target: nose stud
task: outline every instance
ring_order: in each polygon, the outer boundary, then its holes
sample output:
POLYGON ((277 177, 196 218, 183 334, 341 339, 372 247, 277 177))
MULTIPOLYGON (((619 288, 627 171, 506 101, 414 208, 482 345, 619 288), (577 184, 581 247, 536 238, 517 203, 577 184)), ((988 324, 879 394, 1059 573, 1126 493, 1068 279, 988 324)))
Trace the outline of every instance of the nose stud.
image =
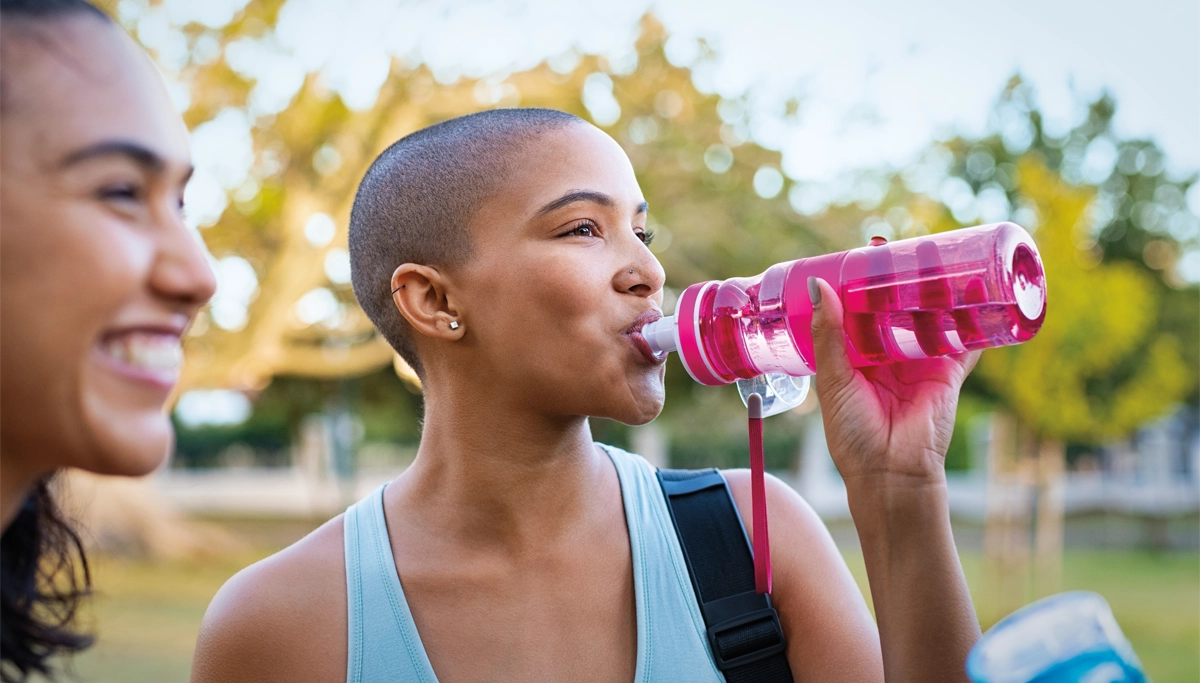
POLYGON ((633 274, 634 273, 634 269, 630 268, 628 271, 629 274, 633 274))
POLYGON ((456 321, 451 321, 449 324, 449 328, 452 330, 457 330, 459 327, 459 323, 456 321))

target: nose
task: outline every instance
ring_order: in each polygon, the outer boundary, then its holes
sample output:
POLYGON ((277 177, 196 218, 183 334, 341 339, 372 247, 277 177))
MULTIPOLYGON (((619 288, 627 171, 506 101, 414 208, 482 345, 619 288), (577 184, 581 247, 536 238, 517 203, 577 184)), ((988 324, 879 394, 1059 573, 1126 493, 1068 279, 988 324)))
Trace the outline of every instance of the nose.
POLYGON ((186 308, 189 315, 209 300, 215 292, 216 286, 215 276, 206 259, 199 241, 181 220, 176 219, 161 226, 159 246, 150 281, 151 287, 158 295, 186 308))
POLYGON ((628 265, 619 270, 614 279, 614 286, 619 292, 632 294, 641 297, 651 297, 661 292, 665 282, 665 273, 659 261, 640 240, 636 240, 636 250, 627 261, 628 265))

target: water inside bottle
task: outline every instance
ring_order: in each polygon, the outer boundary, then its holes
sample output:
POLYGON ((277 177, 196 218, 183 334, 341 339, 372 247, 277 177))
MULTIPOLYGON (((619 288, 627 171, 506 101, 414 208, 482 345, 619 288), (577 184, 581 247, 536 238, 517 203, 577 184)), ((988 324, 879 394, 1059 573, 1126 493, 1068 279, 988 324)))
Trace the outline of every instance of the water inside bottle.
POLYGON ((722 283, 704 298, 712 300, 713 314, 711 328, 702 320, 702 335, 709 332, 716 351, 710 357, 721 366, 719 370, 742 379, 751 379, 763 374, 781 374, 799 376, 812 374, 812 360, 802 353, 789 329, 784 286, 793 261, 771 266, 759 279, 735 278, 722 283), (724 363, 734 359, 740 362, 724 363))
POLYGON ((1146 683, 1146 677, 1140 670, 1131 666, 1118 653, 1111 649, 1084 654, 1057 665, 1033 679, 1028 683, 1146 683))
POLYGON ((985 285, 987 273, 983 267, 949 269, 938 263, 923 265, 914 278, 898 281, 875 277, 858 278, 844 283, 846 333, 853 346, 866 360, 876 363, 931 357, 1027 341, 1038 331, 1044 318, 1045 286, 1041 270, 1031 252, 1022 246, 1014 254, 1012 292, 989 292, 985 285))

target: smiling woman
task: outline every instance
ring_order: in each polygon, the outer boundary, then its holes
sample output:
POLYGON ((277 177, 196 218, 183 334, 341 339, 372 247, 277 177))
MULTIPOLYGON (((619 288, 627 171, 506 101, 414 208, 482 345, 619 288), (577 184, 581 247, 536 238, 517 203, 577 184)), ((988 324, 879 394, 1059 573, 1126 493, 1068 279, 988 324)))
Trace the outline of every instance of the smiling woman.
POLYGON ((213 276, 181 217, 182 194, 191 172, 186 132, 151 61, 105 15, 81 0, 2 0, 3 35, 0 80, 0 225, 0 364, 5 372, 0 392, 0 502, 4 530, 2 544, 2 678, 20 681, 33 672, 46 673, 51 655, 84 647, 89 640, 70 630, 75 606, 87 589, 86 561, 77 576, 73 558, 83 559, 78 539, 57 513, 48 481, 58 469, 73 467, 103 474, 140 475, 155 469, 166 456, 173 435, 163 407, 178 378, 182 359, 181 338, 196 311, 214 292, 213 276))

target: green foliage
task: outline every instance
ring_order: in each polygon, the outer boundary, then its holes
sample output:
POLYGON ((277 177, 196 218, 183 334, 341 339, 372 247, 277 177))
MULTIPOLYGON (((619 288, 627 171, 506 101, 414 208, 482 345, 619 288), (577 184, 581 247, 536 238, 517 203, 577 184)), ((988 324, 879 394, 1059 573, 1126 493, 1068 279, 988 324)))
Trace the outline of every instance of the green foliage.
POLYGON ((945 469, 949 471, 967 471, 973 466, 971 448, 972 430, 975 426, 976 419, 994 410, 994 403, 990 401, 969 393, 964 393, 960 398, 956 411, 955 428, 945 458, 945 469))
POLYGON ((364 429, 363 441, 369 443, 386 443, 410 445, 416 444, 420 438, 420 419, 423 408, 422 398, 418 389, 398 376, 391 368, 386 368, 352 381, 349 391, 353 396, 353 412, 362 421, 364 429))
POLYGON ((283 376, 274 378, 268 386, 254 397, 252 413, 244 423, 231 426, 205 426, 189 428, 175 420, 177 443, 173 466, 191 468, 207 468, 227 465, 221 458, 230 446, 238 445, 249 448, 250 464, 261 466, 284 466, 290 464, 290 447, 297 441, 303 421, 311 415, 332 411, 343 405, 361 421, 363 427, 362 442, 415 445, 420 437, 421 395, 389 367, 362 377, 342 380, 283 376))
POLYGON ((1023 156, 1033 155, 1070 186, 1094 188, 1096 199, 1088 206, 1087 227, 1076 236, 1084 250, 1093 251, 1105 262, 1127 261, 1171 288, 1184 286, 1172 269, 1183 250, 1200 247, 1200 219, 1187 210, 1184 197, 1199 178, 1194 174, 1180 178, 1169 177, 1165 170, 1166 154, 1151 140, 1121 138, 1112 127, 1118 103, 1106 93, 1087 106, 1085 117, 1074 128, 1056 137, 1047 129, 1031 88, 1015 75, 1001 94, 993 114, 996 133, 977 140, 956 138, 943 145, 952 155, 950 174, 967 181, 975 193, 990 187, 1003 189, 1015 210, 1023 205, 1017 187, 1021 176, 1015 167, 1023 156))
MULTIPOLYGON (((621 115, 602 126, 627 150, 651 208, 651 226, 659 235, 653 248, 668 274, 668 296, 695 281, 755 274, 775 262, 858 246, 882 226, 893 237, 908 237, 1008 217, 1034 226, 1048 266, 1051 291, 1046 327, 1035 341, 1021 348, 990 351, 964 393, 1017 411, 1042 435, 1093 442, 1122 436, 1183 398, 1200 403, 1200 312, 1196 287, 1182 288, 1172 266, 1182 252, 1200 246, 1200 224, 1182 202, 1196 178, 1167 178, 1162 151, 1149 140, 1120 140, 1111 126, 1115 103, 1106 95, 1090 105, 1085 120, 1060 136, 1048 130, 1029 87, 1015 77, 1003 91, 994 113, 993 134, 934 143, 921 161, 899 171, 864 171, 860 183, 880 186, 880 197, 843 201, 811 216, 798 215, 785 199, 796 184, 785 178, 780 192, 764 198, 754 192, 755 173, 780 169, 780 154, 757 143, 749 132, 748 103, 698 91, 690 69, 667 61, 663 27, 650 16, 642 20, 635 70, 616 70, 602 58, 584 55, 566 72, 541 64, 496 82, 465 79, 440 84, 425 66, 395 60, 373 108, 353 111, 312 72, 283 111, 264 115, 253 107, 254 80, 231 66, 228 57, 234 45, 270 47, 281 0, 256 0, 223 28, 179 27, 190 48, 211 39, 221 47, 216 59, 189 58, 175 75, 192 93, 185 118, 192 128, 233 107, 250 117, 255 157, 246 186, 230 192, 233 200, 218 223, 202 231, 214 256, 243 256, 254 268, 261 283, 245 328, 233 331, 202 323, 191 340, 186 386, 232 386, 259 393, 252 423, 281 425, 293 435, 300 418, 329 404, 331 392, 361 412, 367 439, 405 443, 419 436, 419 403, 408 391, 382 385, 390 352, 372 331, 346 284, 328 281, 322 265, 328 249, 344 248, 346 216, 356 183, 375 154, 408 131, 489 106, 549 106, 590 117, 581 92, 589 76, 608 77, 621 115), (344 306, 338 320, 303 325, 290 312, 298 298, 315 287, 327 287, 344 306), (940 184, 948 178, 964 182, 973 198, 1000 199, 1003 216, 950 203, 940 184), (316 211, 332 215, 339 230, 330 247, 314 247, 303 237, 304 222, 316 211), (1107 174, 1093 162, 1107 151, 1115 160, 1107 174), (311 388, 271 376, 313 376, 311 388), (918 182, 919 172, 932 170, 933 184, 918 182), (337 377, 363 377, 359 382, 339 383, 337 377)), ((685 461, 705 443, 721 462, 744 430, 734 390, 697 387, 674 357, 667 364, 667 402, 661 421, 685 461)), ((774 420, 768 430, 791 442, 799 439, 800 427, 774 420)), ((780 114, 804 122, 794 100, 780 114)))
POLYGON ((1160 415, 1189 393, 1196 381, 1181 356, 1179 339, 1156 328, 1159 292, 1151 275, 1125 260, 1096 264, 1080 254, 1079 232, 1087 229, 1086 211, 1092 200, 1092 191, 1070 187, 1032 156, 1020 161, 1018 191, 1037 211, 1039 226, 1035 236, 1047 271, 1047 320, 1036 338, 1026 344, 987 351, 976 370, 1015 413, 1041 437, 1087 442, 1124 437, 1145 421, 1160 415))
MULTIPOLYGON (((1117 105, 1108 94, 1089 104, 1083 121, 1057 138, 1047 130, 1031 89, 1015 76, 1000 96, 994 115, 997 133, 978 140, 952 139, 941 148, 951 153, 950 174, 968 182, 975 193, 1002 188, 1017 223, 1032 219, 1043 257, 1056 260, 1047 267, 1052 292, 1046 324, 1053 337, 1065 316, 1072 328, 1064 336, 1055 373, 1080 364, 1081 380, 1062 378, 1051 391, 1068 404, 1078 426, 1040 427, 1042 434, 1095 442, 1121 437, 1165 411, 1177 400, 1200 405, 1200 287, 1183 283, 1173 267, 1183 252, 1200 248, 1200 219, 1186 208, 1184 197, 1197 181, 1196 174, 1174 179, 1165 172, 1165 153, 1151 140, 1122 139, 1111 126, 1117 105), (1085 206, 1070 209, 1079 215, 1052 225, 1053 239, 1036 222, 1057 191, 1086 193, 1085 206), (1025 179, 1021 170, 1031 164, 1053 175, 1025 179), (1044 241, 1059 240, 1048 257, 1044 241), (1053 190, 1039 193, 1038 184, 1052 183, 1053 190), (1080 307, 1101 310, 1079 316, 1080 307)), ((1037 412, 1027 405, 1024 414, 1037 412)))
POLYGON ((250 449, 251 462, 244 463, 262 466, 285 466, 291 463, 288 456, 291 433, 284 424, 273 420, 259 418, 234 426, 203 426, 189 429, 175 420, 176 445, 171 467, 206 469, 228 465, 220 458, 232 446, 238 445, 250 449))
POLYGON ((978 139, 956 138, 933 145, 921 161, 889 178, 885 197, 878 207, 847 205, 831 208, 823 219, 860 223, 867 232, 907 237, 1009 218, 1031 229, 1044 261, 1049 285, 1046 324, 1035 339, 1021 346, 988 350, 963 394, 1015 412, 1039 437, 1093 444, 1121 438, 1185 400, 1195 404, 1200 400, 1200 288, 1183 284, 1174 270, 1175 260, 1186 250, 1200 248, 1200 221, 1186 209, 1183 198, 1197 177, 1171 178, 1164 171, 1164 153, 1150 141, 1120 139, 1111 127, 1116 104, 1107 94, 1091 104, 1083 121, 1057 138, 1047 130, 1030 88, 1015 76, 1001 95, 992 119, 995 132, 978 139), (966 195, 946 190, 951 181, 970 190, 966 195))
MULTIPOLYGON (((741 434, 734 430, 725 430, 708 434, 687 434, 674 438, 670 444, 669 455, 670 467, 683 469, 712 467, 727 468, 749 468, 748 438, 743 427, 741 434)), ((800 444, 800 437, 789 430, 772 429, 777 424, 768 422, 764 432, 764 455, 765 469, 773 471, 787 471, 792 470, 800 444)))

